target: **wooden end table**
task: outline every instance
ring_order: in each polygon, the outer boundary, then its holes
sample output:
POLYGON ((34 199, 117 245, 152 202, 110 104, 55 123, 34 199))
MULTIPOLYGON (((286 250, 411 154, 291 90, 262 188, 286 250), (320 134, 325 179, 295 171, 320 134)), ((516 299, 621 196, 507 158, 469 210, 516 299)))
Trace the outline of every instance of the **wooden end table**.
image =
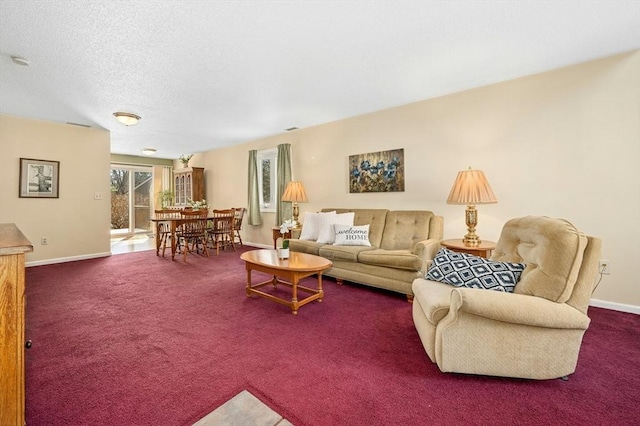
POLYGON ((481 241, 480 245, 474 246, 469 246, 465 245, 462 239, 449 239, 441 242, 441 245, 453 251, 457 252, 466 253, 485 258, 489 258, 492 252, 496 248, 496 243, 491 241, 481 241))
POLYGON ((291 252, 289 259, 279 259, 276 250, 254 250, 242 253, 241 259, 245 261, 247 276, 246 294, 248 298, 254 294, 290 307, 295 316, 300 307, 315 300, 321 302, 323 297, 322 282, 322 272, 332 266, 332 262, 327 259, 317 256, 303 253, 291 252), (259 290, 262 287, 269 285, 275 286, 282 284, 292 288, 292 297, 290 301, 259 290), (252 284, 251 276, 252 270, 272 275, 272 279, 256 284, 252 284), (313 289, 299 285, 299 280, 317 274, 317 289, 313 289), (311 294, 307 297, 298 301, 298 289, 311 294))
POLYGON ((280 227, 273 227, 272 230, 272 235, 274 243, 274 249, 276 249, 277 243, 278 238, 289 239, 292 237, 291 230, 290 230, 285 234, 281 234, 280 231, 280 227))
POLYGON ((285 234, 284 235, 280 233, 280 227, 273 227, 272 230, 272 236, 274 243, 274 250, 277 246, 277 241, 279 238, 288 239, 295 238, 299 238, 300 233, 301 231, 301 227, 296 227, 289 229, 289 231, 285 234))

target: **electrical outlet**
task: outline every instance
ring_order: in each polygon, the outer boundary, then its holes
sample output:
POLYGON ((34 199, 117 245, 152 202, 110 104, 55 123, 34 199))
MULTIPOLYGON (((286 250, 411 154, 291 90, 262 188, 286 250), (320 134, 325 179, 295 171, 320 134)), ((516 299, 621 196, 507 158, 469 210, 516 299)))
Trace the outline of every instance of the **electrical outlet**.
POLYGON ((94 200, 102 200, 103 198, 103 196, 101 192, 95 192, 94 195, 94 200))
POLYGON ((41 245, 47 245, 48 243, 48 238, 46 237, 41 237, 41 245))
POLYGON ((611 274, 611 265, 610 261, 606 260, 600 260, 599 263, 599 267, 598 269, 601 274, 607 275, 611 274))

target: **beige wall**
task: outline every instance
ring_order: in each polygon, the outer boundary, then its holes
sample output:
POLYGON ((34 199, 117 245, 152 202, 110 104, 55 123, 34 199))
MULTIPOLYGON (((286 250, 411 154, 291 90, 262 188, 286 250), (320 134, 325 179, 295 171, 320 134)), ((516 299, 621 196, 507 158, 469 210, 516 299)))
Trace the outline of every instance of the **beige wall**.
POLYGON ((34 252, 27 254, 26 261, 34 265, 45 260, 63 259, 67 260, 110 255, 110 184, 109 179, 110 157, 110 134, 106 130, 0 115, 0 223, 15 223, 34 245, 34 252), (19 161, 20 157, 60 161, 59 199, 27 199, 18 197, 19 171, 19 161), (102 192, 103 200, 94 200, 94 192, 102 192), (48 245, 40 245, 40 239, 45 235, 48 239, 48 245))
MULTIPOLYGON (((566 68, 292 132, 233 147, 210 151, 192 159, 192 165, 206 167, 207 198, 214 207, 246 206, 248 150, 273 148, 280 143, 292 143, 294 178, 304 182, 310 202, 301 206, 301 213, 327 207, 375 207, 395 209, 428 209, 445 217, 445 238, 458 238, 465 233, 464 206, 446 205, 446 199, 457 172, 470 166, 484 171, 498 199, 498 204, 479 206, 478 234, 484 239, 496 241, 504 222, 510 218, 528 215, 543 215, 568 219, 586 233, 601 237, 604 241, 602 258, 611 261, 612 274, 604 277, 593 298, 635 307, 640 307, 640 281, 638 266, 640 249, 640 52, 636 51, 566 68), (406 190, 400 193, 349 194, 348 189, 348 155, 404 147, 405 155, 406 190)), ((263 227, 245 226, 243 240, 269 245, 274 216, 265 214, 263 227)))
MULTIPOLYGON (((567 218, 587 233, 601 237, 604 242, 602 258, 611 261, 612 274, 603 279, 593 298, 640 309, 640 282, 638 266, 640 255, 640 59, 639 51, 545 73, 258 140, 242 145, 196 154, 189 165, 205 168, 207 199, 213 207, 246 206, 248 149, 270 149, 281 143, 292 143, 294 177, 304 182, 311 202, 301 205, 301 212, 318 210, 323 207, 375 207, 397 209, 429 209, 445 217, 445 239, 464 235, 464 206, 447 205, 445 201, 457 172, 471 166, 485 172, 498 198, 498 204, 479 206, 478 234, 486 240, 497 240, 504 221, 517 216, 542 215, 567 218), (405 153, 406 191, 401 193, 348 194, 348 155, 404 147, 405 153)), ((109 254, 110 207, 109 202, 109 132, 102 130, 0 115, 0 222, 15 222, 35 245, 35 252, 26 256, 29 263, 109 254), (60 199, 18 199, 19 157, 60 160, 60 199), (103 201, 93 200, 94 191, 104 193, 103 201), (49 246, 39 245, 41 235, 49 238, 49 246)), ((264 226, 245 226, 243 240, 270 246, 274 214, 264 215, 264 226)))

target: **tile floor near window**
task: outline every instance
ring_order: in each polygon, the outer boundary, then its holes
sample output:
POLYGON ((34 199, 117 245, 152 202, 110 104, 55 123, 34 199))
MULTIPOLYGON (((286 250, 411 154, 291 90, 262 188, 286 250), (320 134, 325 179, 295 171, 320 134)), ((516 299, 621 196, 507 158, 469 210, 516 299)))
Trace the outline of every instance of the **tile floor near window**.
POLYGON ((111 241, 111 254, 122 254, 148 250, 155 250, 155 236, 152 234, 134 234, 136 235, 118 236, 112 236, 111 241))

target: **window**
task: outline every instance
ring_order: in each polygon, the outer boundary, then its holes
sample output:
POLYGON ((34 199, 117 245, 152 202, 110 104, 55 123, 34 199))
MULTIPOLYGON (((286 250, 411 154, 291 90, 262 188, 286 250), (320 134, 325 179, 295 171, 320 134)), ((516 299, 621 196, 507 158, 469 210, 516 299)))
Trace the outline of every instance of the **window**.
POLYGON ((277 170, 277 149, 261 150, 257 152, 258 182, 260 201, 260 208, 261 212, 276 212, 277 170))

